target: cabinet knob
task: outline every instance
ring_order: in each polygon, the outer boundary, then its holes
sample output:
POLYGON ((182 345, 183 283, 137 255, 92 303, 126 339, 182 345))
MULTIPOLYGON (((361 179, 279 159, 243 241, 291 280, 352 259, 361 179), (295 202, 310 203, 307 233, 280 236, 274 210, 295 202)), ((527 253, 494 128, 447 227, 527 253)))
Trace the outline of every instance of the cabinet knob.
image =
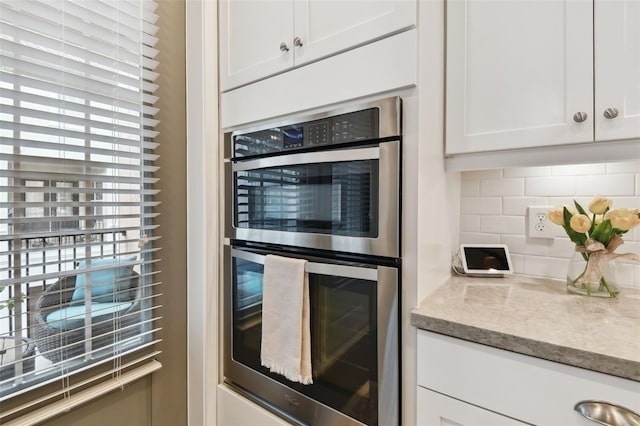
POLYGON ((580 123, 584 122, 587 118, 588 116, 586 112, 578 112, 574 114, 573 118, 575 122, 580 123))
POLYGON ((301 39, 299 38, 301 37, 295 37, 293 42, 296 47, 301 47, 303 44, 301 39))
POLYGON ((289 50, 289 49, 288 45, 284 42, 283 41, 280 45, 280 51, 284 52, 288 52, 289 50))
POLYGON ((608 108, 606 109, 605 109, 603 114, 606 119, 612 119, 617 117, 619 113, 618 109, 616 108, 608 108))

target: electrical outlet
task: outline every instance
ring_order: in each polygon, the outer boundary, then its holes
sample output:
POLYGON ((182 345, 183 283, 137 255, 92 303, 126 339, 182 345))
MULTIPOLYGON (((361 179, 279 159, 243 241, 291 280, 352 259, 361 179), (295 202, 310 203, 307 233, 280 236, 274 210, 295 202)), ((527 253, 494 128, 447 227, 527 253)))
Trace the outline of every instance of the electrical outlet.
POLYGON ((550 206, 529 206, 527 209, 527 236, 534 238, 553 238, 555 234, 555 224, 548 219, 548 211, 554 207, 550 206))

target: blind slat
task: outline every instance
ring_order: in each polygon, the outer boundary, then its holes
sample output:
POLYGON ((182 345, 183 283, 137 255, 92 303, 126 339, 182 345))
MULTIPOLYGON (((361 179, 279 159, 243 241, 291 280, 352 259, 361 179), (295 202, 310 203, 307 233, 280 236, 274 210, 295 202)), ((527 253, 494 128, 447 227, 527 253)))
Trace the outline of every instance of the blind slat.
MULTIPOLYGON (((66 188, 58 188, 70 194, 96 194, 105 195, 128 194, 135 194, 147 196, 158 194, 160 190, 151 188, 137 189, 98 187, 83 188, 85 187, 74 187, 70 188, 64 187, 66 188)), ((12 186, 8 186, 0 185, 0 191, 4 192, 25 193, 35 192, 39 193, 43 192, 42 188, 30 187, 18 185, 12 186)))
MULTIPOLYGON (((36 29, 38 33, 52 38, 63 39, 68 43, 81 47, 101 55, 110 55, 115 57, 119 61, 133 63, 139 61, 139 51, 134 50, 130 51, 94 37, 88 37, 84 34, 75 30, 70 30, 66 27, 60 26, 58 21, 40 19, 36 29)), ((7 6, 4 2, 0 4, 0 25, 14 25, 20 28, 26 28, 33 24, 34 16, 28 16, 7 6)), ((149 60, 143 61, 144 67, 154 71, 157 66, 157 61, 149 60)))
MULTIPOLYGON (((27 239, 50 238, 65 237, 69 237, 69 230, 56 230, 52 231, 37 231, 25 233, 20 233, 16 234, 10 233, 4 235, 0 235, 0 241, 18 240, 22 238, 27 239)), ((99 229, 101 231, 118 232, 137 231, 135 230, 150 231, 157 229, 159 225, 144 225, 142 226, 117 226, 99 229)), ((83 233, 77 235, 84 235, 84 231, 83 233)))
MULTIPOLYGON (((75 98, 77 103, 90 102, 92 107, 98 107, 102 104, 102 108, 111 111, 119 111, 124 110, 141 112, 146 116, 153 116, 158 113, 158 109, 145 104, 140 106, 139 99, 128 101, 118 96, 118 91, 103 94, 98 92, 89 90, 91 87, 78 88, 66 86, 64 92, 64 98, 66 102, 70 102, 75 98)), ((21 87, 28 87, 38 91, 53 93, 57 93, 59 86, 57 83, 35 78, 25 75, 17 75, 6 72, 0 68, 0 83, 4 83, 21 87)), ((62 96, 56 96, 58 100, 62 96)))
POLYGON ((100 129, 109 131, 119 135, 124 134, 154 138, 159 133, 153 131, 123 123, 108 116, 99 117, 105 120, 107 119, 112 122, 97 120, 98 116, 80 117, 70 115, 66 110, 61 109, 56 112, 40 110, 23 106, 3 105, 0 106, 0 113, 11 115, 18 115, 23 119, 36 119, 49 121, 58 124, 58 126, 71 125, 86 127, 93 129, 100 129))
MULTIPOLYGON (((157 351, 117 368, 92 377, 92 378, 79 383, 75 385, 70 389, 65 389, 48 395, 42 398, 33 400, 15 409, 4 411, 0 414, 0 418, 4 418, 21 412, 38 405, 48 400, 71 390, 85 386, 119 371, 125 369, 156 356, 161 352, 157 351)), ((14 426, 29 424, 35 424, 41 421, 34 418, 28 418, 28 417, 37 415, 37 412, 32 412, 12 422, 14 426)), ((54 408, 49 405, 41 415, 53 417, 67 411, 74 406, 67 407, 66 405, 60 411, 54 411, 54 408)), ((161 364, 156 360, 152 361, 154 368, 152 372, 146 372, 146 367, 144 373, 140 377, 149 374, 157 369, 161 368, 161 364)), ((106 394, 112 390, 108 388, 99 394, 106 394)), ((114 389, 123 385, 130 382, 118 383, 114 389)), ((139 378, 132 374, 130 377, 132 378, 131 382, 139 378)), ((42 420, 45 420, 50 417, 43 417, 42 420)), ((142 370, 136 370, 134 371, 142 372, 142 370)), ((11 423, 4 423, 6 426, 11 423)), ((157 343, 158 341, 152 342, 157 343)))
POLYGON ((21 171, 13 170, 15 171, 0 170, 0 177, 9 177, 36 180, 52 180, 54 179, 68 181, 76 181, 107 182, 118 183, 141 184, 151 184, 156 183, 159 179, 144 177, 146 178, 119 176, 113 176, 94 174, 88 174, 84 175, 76 173, 67 173, 63 170, 52 172, 21 171))
POLYGON ((141 159, 143 161, 147 161, 152 162, 159 158, 159 155, 146 152, 142 153, 131 151, 126 151, 120 150, 115 152, 111 149, 95 146, 76 145, 67 143, 62 145, 60 142, 50 142, 27 139, 23 139, 0 137, 0 146, 5 146, 13 148, 34 148, 43 150, 56 151, 63 150, 67 153, 74 153, 93 154, 105 156, 112 156, 115 154, 119 158, 141 159))
POLYGON ((4 21, 2 25, 3 34, 15 42, 9 43, 5 38, 0 45, 8 52, 23 55, 27 52, 55 52, 64 56, 64 68, 79 69, 89 64, 98 69, 116 69, 124 75, 134 75, 139 74, 139 63, 132 63, 132 59, 137 62, 137 55, 117 49, 113 52, 97 52, 93 44, 87 44, 87 40, 75 40, 83 44, 75 44, 64 38, 69 34, 62 34, 61 27, 57 27, 51 32, 47 32, 47 27, 37 29, 33 31, 26 30, 15 23, 4 21), (29 47, 24 44, 18 42, 28 43, 29 47), (124 58, 119 57, 124 54, 124 58))
POLYGON ((93 16, 86 15, 81 17, 78 9, 71 8, 63 10, 46 1, 30 1, 22 1, 6 2, 7 6, 31 16, 36 22, 31 24, 36 28, 39 21, 58 23, 63 22, 65 27, 72 31, 76 31, 88 38, 96 39, 107 43, 116 47, 136 52, 140 45, 140 36, 134 37, 138 40, 133 40, 126 35, 118 32, 112 28, 105 28, 101 23, 103 17, 95 15, 93 16))
POLYGON ((4 69, 10 69, 17 73, 39 80, 66 86, 73 89, 80 89, 83 87, 91 87, 93 91, 104 96, 110 96, 115 99, 121 99, 127 102, 131 105, 141 101, 153 105, 157 100, 157 98, 147 93, 141 93, 139 88, 118 86, 117 84, 112 84, 83 75, 67 73, 57 69, 48 67, 32 60, 18 60, 12 57, 2 55, 4 69))

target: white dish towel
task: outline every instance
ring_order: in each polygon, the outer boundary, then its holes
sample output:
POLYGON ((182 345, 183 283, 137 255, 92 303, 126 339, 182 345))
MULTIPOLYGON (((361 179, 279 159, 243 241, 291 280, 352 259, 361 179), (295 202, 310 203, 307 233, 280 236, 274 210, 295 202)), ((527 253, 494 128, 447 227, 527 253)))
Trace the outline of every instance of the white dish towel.
POLYGON ((272 372, 283 375, 289 380, 306 384, 312 384, 309 293, 308 275, 306 271, 306 260, 290 258, 267 254, 264 266, 262 320, 261 365, 267 367, 272 372))

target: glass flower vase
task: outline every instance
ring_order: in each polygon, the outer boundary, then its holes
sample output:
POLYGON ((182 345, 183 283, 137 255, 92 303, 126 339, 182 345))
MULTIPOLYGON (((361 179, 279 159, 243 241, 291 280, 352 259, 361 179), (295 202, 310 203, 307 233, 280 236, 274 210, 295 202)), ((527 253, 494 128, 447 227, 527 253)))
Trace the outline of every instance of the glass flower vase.
POLYGON ((615 261, 611 260, 595 265, 596 257, 592 254, 576 251, 570 261, 567 273, 567 288, 569 292, 589 296, 610 298, 617 296, 619 292, 618 287, 618 279, 615 265, 615 261))

